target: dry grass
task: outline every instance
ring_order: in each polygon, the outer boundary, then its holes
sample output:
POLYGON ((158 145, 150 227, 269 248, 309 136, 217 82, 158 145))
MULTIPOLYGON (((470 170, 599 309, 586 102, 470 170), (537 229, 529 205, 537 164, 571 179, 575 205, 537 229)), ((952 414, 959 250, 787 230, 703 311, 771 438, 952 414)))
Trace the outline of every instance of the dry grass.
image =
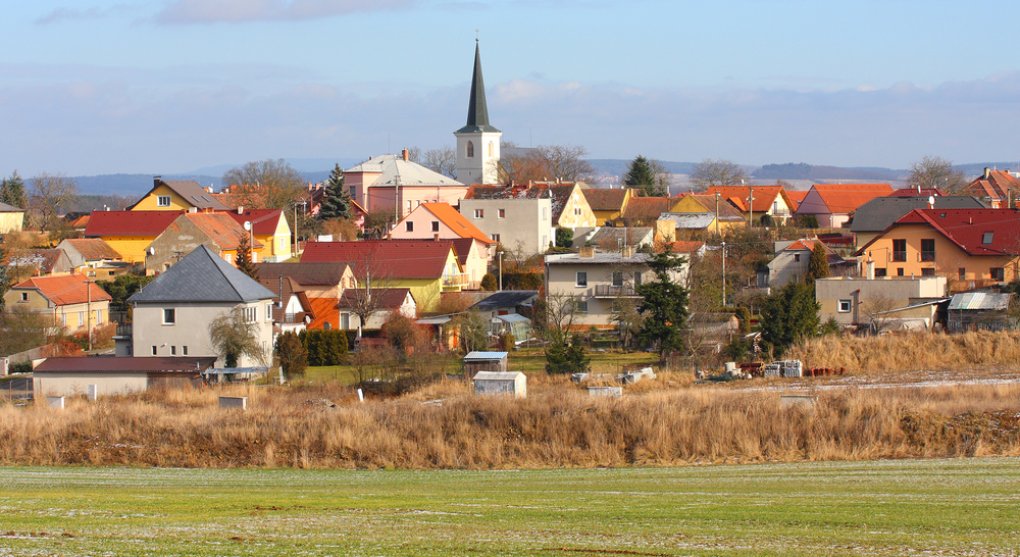
POLYGON ((591 399, 559 377, 533 382, 532 396, 524 400, 470 396, 465 383, 438 383, 409 398, 358 403, 350 390, 338 387, 236 387, 190 391, 155 392, 91 403, 74 399, 68 409, 0 407, 0 464, 50 465, 61 464, 215 467, 467 468, 574 467, 817 460, 856 460, 885 458, 1020 455, 1020 385, 975 386, 922 390, 898 389, 862 390, 820 395, 814 408, 783 408, 776 393, 751 393, 712 388, 650 392, 617 399, 591 399), (248 395, 251 408, 246 412, 217 409, 216 397, 222 394, 248 395), (433 398, 446 398, 441 404, 421 404, 433 398), (339 403, 332 408, 323 399, 339 403))
POLYGON ((950 370, 983 368, 1015 368, 1020 360, 1020 332, 972 332, 961 334, 895 334, 871 337, 828 336, 810 340, 791 349, 787 357, 801 360, 809 367, 843 368, 853 374, 881 374, 891 372, 922 370, 950 370))

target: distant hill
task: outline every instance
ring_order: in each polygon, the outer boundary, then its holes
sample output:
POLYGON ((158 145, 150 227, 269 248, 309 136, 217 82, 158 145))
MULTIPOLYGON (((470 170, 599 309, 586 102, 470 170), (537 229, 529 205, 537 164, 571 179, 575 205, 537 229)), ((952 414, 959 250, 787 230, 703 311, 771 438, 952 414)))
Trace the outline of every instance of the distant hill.
POLYGON ((879 167, 842 167, 822 165, 812 165, 804 163, 766 164, 753 172, 751 177, 758 179, 827 181, 825 180, 857 180, 889 182, 903 180, 907 174, 908 170, 891 169, 879 167))
MULTIPOLYGON (((152 186, 154 174, 109 174, 111 175, 75 176, 69 177, 76 182, 79 193, 83 195, 102 195, 123 196, 131 198, 139 197, 149 190, 152 186)), ((217 190, 223 186, 221 179, 222 175, 215 175, 195 173, 167 174, 160 175, 165 179, 178 180, 193 180, 204 186, 211 186, 217 190)), ((318 171, 301 171, 302 178, 307 182, 317 182, 324 181, 329 175, 328 169, 318 171)))

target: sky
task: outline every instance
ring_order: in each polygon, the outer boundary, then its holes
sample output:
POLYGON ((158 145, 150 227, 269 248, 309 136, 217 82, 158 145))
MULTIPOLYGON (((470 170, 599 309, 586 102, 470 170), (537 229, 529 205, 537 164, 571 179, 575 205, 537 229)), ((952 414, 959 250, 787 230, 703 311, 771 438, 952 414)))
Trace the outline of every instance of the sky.
POLYGON ((870 0, 554 0, 0 0, 0 173, 83 175, 113 173, 169 174, 269 158, 361 159, 411 146, 427 149, 454 145, 452 131, 464 125, 476 35, 480 42, 491 122, 520 146, 580 145, 594 158, 632 158, 638 154, 672 162, 721 158, 751 165, 788 162, 904 168, 925 155, 941 156, 958 163, 1020 160, 1016 137, 1020 116, 1020 3, 1010 1, 870 0))

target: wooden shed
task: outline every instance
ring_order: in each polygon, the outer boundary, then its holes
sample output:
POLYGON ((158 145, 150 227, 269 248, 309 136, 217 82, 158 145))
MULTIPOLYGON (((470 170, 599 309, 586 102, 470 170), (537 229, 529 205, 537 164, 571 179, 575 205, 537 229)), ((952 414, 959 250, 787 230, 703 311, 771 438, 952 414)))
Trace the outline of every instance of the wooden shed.
POLYGON ((504 372, 508 370, 508 353, 500 351, 471 351, 463 359, 463 365, 465 377, 471 377, 476 373, 482 371, 502 371, 504 372))
POLYGON ((480 371, 473 376, 475 394, 482 395, 501 395, 512 396, 516 398, 526 398, 527 380, 525 373, 520 372, 498 371, 480 371))

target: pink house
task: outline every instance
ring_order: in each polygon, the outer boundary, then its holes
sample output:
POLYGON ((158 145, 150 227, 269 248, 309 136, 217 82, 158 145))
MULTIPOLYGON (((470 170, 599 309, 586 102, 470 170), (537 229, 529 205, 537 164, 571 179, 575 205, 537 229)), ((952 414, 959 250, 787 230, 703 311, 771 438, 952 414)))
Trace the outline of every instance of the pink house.
POLYGON ((486 235, 448 203, 422 203, 395 225, 390 234, 392 239, 447 240, 454 240, 454 247, 468 277, 470 287, 478 288, 482 278, 488 271, 488 264, 492 257, 496 242, 486 235))
POLYGON ((423 203, 443 202, 455 205, 466 196, 467 186, 457 181, 409 160, 409 155, 406 149, 399 155, 384 155, 373 157, 352 168, 345 171, 345 183, 353 200, 370 213, 391 213, 399 220, 423 203))

